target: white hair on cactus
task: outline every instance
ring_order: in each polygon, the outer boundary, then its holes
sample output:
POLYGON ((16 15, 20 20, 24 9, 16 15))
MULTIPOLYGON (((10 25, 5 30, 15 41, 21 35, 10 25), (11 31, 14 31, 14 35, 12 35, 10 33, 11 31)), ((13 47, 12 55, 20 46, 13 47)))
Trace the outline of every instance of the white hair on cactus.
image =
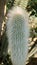
POLYGON ((25 65, 26 60, 28 51, 28 42, 29 32, 29 28, 28 24, 30 24, 28 22, 29 20, 27 12, 20 7, 17 6, 12 9, 11 10, 8 14, 8 20, 6 25, 7 27, 7 31, 8 41, 9 43, 8 48, 9 48, 11 53, 9 54, 11 54, 11 58, 13 65, 25 65))

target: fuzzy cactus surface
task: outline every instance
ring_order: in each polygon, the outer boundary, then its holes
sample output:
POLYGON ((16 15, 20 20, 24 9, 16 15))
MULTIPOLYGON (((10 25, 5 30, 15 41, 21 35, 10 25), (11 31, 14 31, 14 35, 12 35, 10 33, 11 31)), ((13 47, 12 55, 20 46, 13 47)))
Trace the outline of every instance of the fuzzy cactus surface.
POLYGON ((8 49, 10 49, 11 60, 12 60, 13 65, 25 65, 26 60, 28 52, 28 44, 29 32, 29 28, 28 23, 29 25, 28 21, 29 23, 29 19, 28 15, 26 11, 20 7, 17 6, 13 8, 9 11, 8 15, 8 19, 6 24, 7 28, 7 31, 6 31, 8 39, 9 44, 8 45, 8 49))

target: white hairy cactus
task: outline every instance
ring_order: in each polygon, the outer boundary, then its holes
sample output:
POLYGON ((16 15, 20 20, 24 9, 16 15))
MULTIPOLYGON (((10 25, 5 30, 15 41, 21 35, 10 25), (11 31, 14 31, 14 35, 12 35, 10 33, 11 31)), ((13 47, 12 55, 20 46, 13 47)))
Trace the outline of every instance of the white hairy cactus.
POLYGON ((11 58, 13 65, 25 65, 26 60, 28 52, 28 41, 29 33, 29 29, 28 22, 29 20, 27 12, 20 7, 16 6, 17 7, 12 8, 10 12, 9 10, 7 23, 6 25, 7 27, 7 31, 8 41, 9 43, 8 48, 9 48, 11 53, 9 54, 11 54, 11 58))

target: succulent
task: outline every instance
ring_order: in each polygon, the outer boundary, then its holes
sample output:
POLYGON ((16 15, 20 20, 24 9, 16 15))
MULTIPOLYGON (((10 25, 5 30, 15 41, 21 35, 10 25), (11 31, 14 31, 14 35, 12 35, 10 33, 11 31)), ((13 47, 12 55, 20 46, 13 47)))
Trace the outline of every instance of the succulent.
POLYGON ((17 6, 13 8, 12 8, 10 12, 9 10, 7 23, 6 25, 7 27, 7 35, 9 44, 8 45, 8 49, 10 49, 11 60, 12 60, 13 65, 25 65, 26 60, 28 52, 28 44, 29 32, 29 28, 28 24, 29 20, 27 12, 22 8, 17 6))

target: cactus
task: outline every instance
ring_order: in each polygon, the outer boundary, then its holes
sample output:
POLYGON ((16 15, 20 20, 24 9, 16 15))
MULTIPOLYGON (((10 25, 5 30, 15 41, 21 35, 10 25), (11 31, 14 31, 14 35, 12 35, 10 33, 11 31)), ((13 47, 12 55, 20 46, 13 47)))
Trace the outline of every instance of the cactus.
POLYGON ((26 60, 28 52, 28 41, 29 33, 29 29, 28 22, 29 20, 27 12, 20 7, 16 6, 17 7, 12 8, 10 12, 9 10, 8 17, 8 19, 6 24, 7 28, 7 31, 6 31, 8 39, 9 44, 8 45, 8 49, 10 49, 10 53, 12 62, 13 65, 25 65, 26 60))

